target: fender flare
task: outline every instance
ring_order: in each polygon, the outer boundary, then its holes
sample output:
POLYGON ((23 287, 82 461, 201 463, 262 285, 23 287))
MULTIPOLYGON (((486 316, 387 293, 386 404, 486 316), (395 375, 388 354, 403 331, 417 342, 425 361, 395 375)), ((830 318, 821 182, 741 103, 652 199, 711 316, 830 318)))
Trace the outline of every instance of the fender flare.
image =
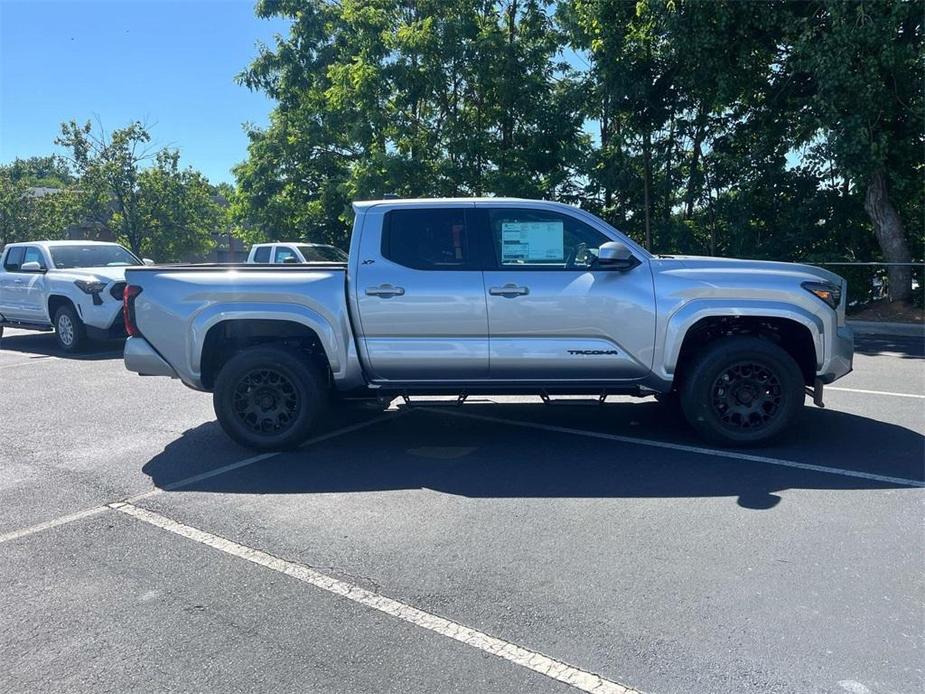
POLYGON ((672 378, 676 367, 684 339, 691 327, 704 318, 715 317, 747 317, 787 319, 796 322, 809 330, 815 349, 817 370, 824 362, 825 348, 824 325, 820 317, 800 306, 770 301, 738 301, 732 304, 717 300, 695 300, 682 306, 669 317, 662 332, 664 336, 663 347, 656 355, 654 363, 663 377, 672 378))
POLYGON ((236 303, 229 304, 218 303, 207 306, 192 317, 189 324, 188 359, 191 369, 198 379, 201 374, 201 366, 202 352, 206 337, 211 328, 222 322, 241 320, 271 320, 297 323, 310 329, 317 335, 333 373, 339 373, 346 361, 346 348, 343 344, 330 320, 321 314, 305 306, 294 304, 236 303))

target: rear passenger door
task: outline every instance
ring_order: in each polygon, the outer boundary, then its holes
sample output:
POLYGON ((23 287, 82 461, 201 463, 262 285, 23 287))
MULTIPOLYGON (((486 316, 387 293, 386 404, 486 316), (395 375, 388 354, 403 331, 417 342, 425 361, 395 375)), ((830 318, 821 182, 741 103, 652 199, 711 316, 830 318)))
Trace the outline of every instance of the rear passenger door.
POLYGON ((374 209, 367 213, 361 240, 355 291, 368 366, 375 380, 408 381, 436 381, 484 379, 488 377, 488 319, 481 267, 482 251, 478 236, 471 224, 472 203, 452 206, 410 208, 398 207, 382 212, 374 209))

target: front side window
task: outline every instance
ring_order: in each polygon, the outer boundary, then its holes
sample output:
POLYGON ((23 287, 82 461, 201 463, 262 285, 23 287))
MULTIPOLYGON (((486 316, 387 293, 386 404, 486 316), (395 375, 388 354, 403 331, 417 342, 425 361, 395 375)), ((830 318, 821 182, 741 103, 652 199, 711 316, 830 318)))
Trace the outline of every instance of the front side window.
POLYGON ((254 254, 254 263, 270 263, 270 254, 271 248, 267 246, 257 248, 254 254))
POLYGON ((539 210, 508 208, 488 209, 489 226, 498 267, 509 269, 589 269, 596 258, 599 246, 611 240, 607 236, 586 224, 568 215, 539 210))
POLYGON ((291 247, 281 246, 277 246, 275 253, 275 258, 274 262, 278 264, 285 263, 297 263, 301 262, 295 251, 291 247))
POLYGON ((127 250, 117 245, 66 245, 50 246, 49 250, 54 267, 60 269, 106 267, 129 266, 139 266, 143 264, 140 260, 127 250))
POLYGON ((468 227, 465 208, 393 210, 386 214, 383 228, 382 255, 395 263, 412 268, 426 270, 458 270, 477 269, 475 246, 471 231, 468 227))
POLYGON ((46 269, 46 264, 42 253, 38 247, 26 247, 23 260, 23 264, 31 262, 37 262, 42 269, 46 269))

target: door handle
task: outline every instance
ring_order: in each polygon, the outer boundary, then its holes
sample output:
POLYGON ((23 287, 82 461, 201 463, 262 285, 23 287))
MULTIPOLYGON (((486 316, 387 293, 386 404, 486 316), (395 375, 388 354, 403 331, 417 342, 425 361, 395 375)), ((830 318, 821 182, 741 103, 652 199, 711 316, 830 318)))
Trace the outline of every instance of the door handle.
POLYGON ((529 294, 529 288, 518 286, 512 284, 507 284, 502 287, 492 287, 488 290, 490 295, 512 298, 529 294))
POLYGON ((370 287, 365 290, 366 295, 371 296, 377 296, 387 298, 395 296, 402 296, 405 292, 404 288, 400 287, 395 287, 389 284, 384 284, 377 287, 370 287))

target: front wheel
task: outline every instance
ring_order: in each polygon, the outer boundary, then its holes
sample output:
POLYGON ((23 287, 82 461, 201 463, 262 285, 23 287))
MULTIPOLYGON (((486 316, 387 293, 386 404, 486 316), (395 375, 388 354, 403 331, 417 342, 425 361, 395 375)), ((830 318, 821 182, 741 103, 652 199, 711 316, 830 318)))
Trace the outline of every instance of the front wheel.
POLYGON ((72 354, 81 351, 86 341, 84 325, 72 305, 67 304, 60 307, 55 314, 54 321, 55 333, 58 345, 64 352, 72 354))
POLYGON ((785 350, 768 340, 744 336, 721 338, 710 344, 698 355, 683 377, 680 389, 681 406, 688 422, 707 440, 724 445, 739 446, 755 445, 769 441, 783 432, 793 420, 805 400, 803 376, 796 362, 785 350))
POLYGON ((236 354, 222 368, 216 380, 213 395, 213 406, 219 422, 226 433, 240 445, 259 450, 284 450, 296 447, 307 439, 327 399, 325 380, 306 354, 292 348, 271 345, 251 348, 236 354))

